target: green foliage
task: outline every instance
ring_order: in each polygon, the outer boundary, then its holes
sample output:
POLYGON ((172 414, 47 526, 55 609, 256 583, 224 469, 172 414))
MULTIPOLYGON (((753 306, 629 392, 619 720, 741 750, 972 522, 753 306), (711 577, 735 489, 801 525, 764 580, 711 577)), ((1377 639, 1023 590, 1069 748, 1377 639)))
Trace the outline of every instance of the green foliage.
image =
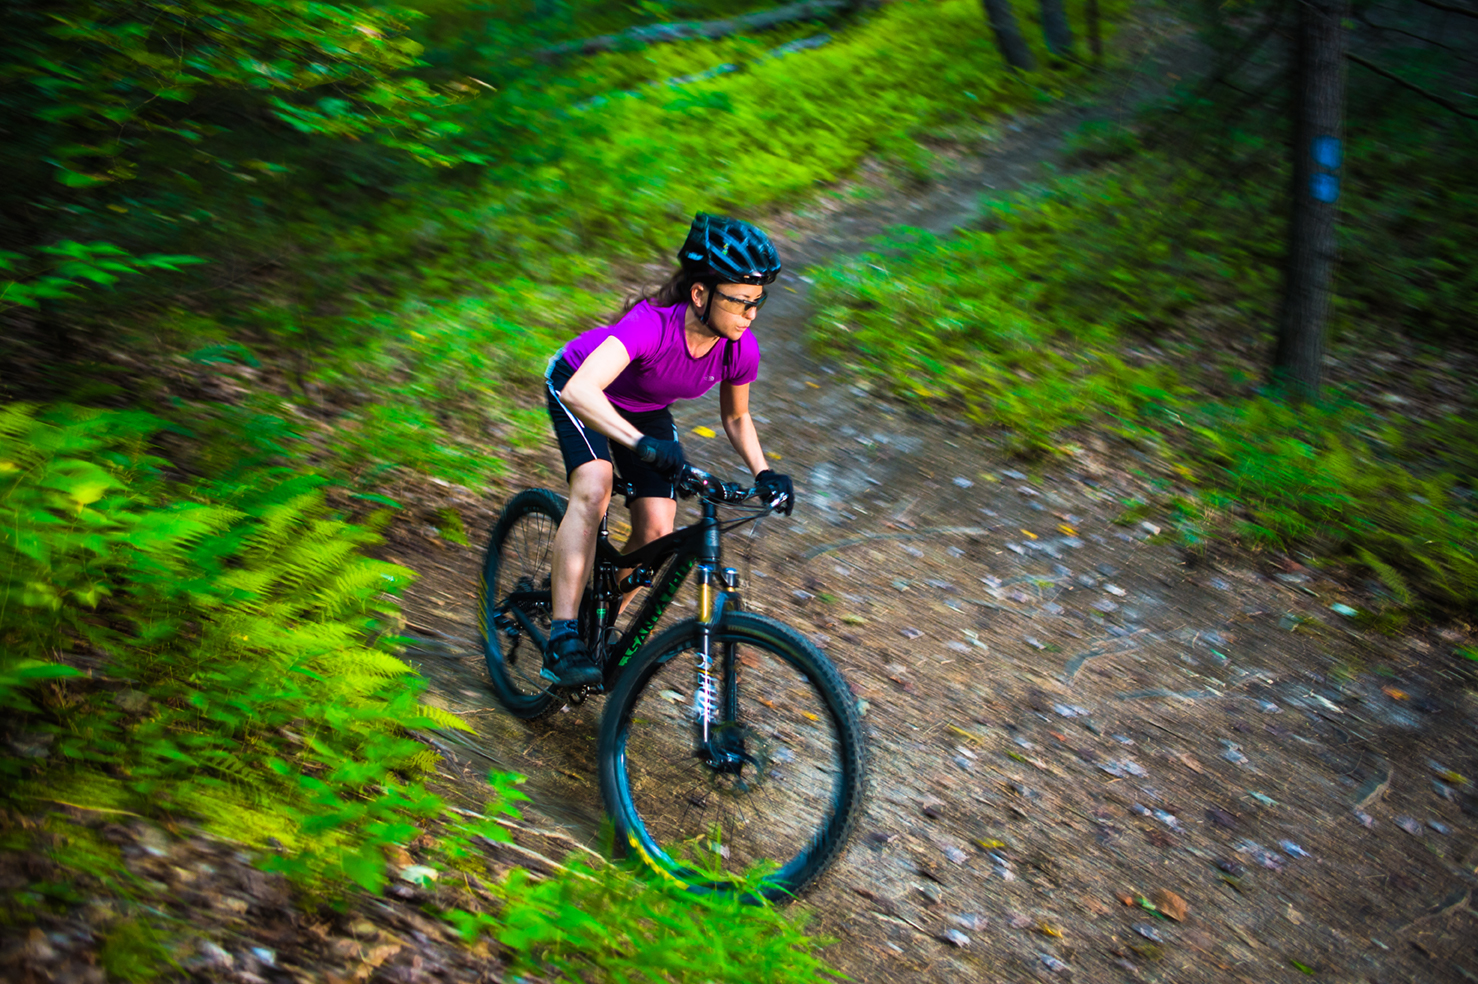
POLYGON ((782 982, 812 981, 836 974, 814 951, 828 941, 805 936, 803 913, 778 910, 771 905, 748 905, 734 897, 694 896, 669 886, 649 883, 613 865, 596 868, 571 858, 568 876, 537 882, 517 869, 498 887, 504 904, 495 921, 479 914, 449 913, 448 917, 468 939, 486 927, 516 955, 518 970, 531 973, 550 966, 569 979, 585 981, 696 980, 741 984, 758 980, 782 982))
POLYGON ((143 441, 163 423, 147 415, 11 405, 0 409, 0 523, 0 641, 0 698, 30 735, 50 736, 49 753, 40 760, 3 759, 8 796, 50 798, 150 814, 183 812, 248 843, 274 835, 290 847, 282 864, 306 878, 342 870, 364 885, 383 877, 379 851, 416 833, 404 818, 437 815, 440 806, 413 778, 427 765, 424 746, 404 736, 408 728, 465 727, 456 717, 416 703, 417 681, 401 660, 369 643, 392 610, 389 598, 409 581, 410 571, 358 554, 374 537, 328 515, 319 480, 258 469, 231 483, 205 481, 188 488, 172 488, 158 474, 163 461, 144 452, 143 441), (107 671, 84 679, 53 654, 80 651, 100 655, 107 671))
POLYGON ((137 919, 122 920, 110 927, 103 940, 98 959, 111 979, 137 984, 153 980, 173 963, 168 950, 148 923, 137 919))
MULTIPOLYGON (((1265 549, 1312 548, 1369 573, 1398 610, 1424 604, 1471 611, 1478 603, 1478 521, 1471 496, 1477 452, 1470 418, 1457 414, 1413 428, 1342 397, 1323 406, 1291 407, 1247 391, 1248 378, 1233 358, 1229 373, 1211 360, 1227 360, 1229 344, 1264 345, 1254 326, 1269 323, 1276 300, 1282 223, 1275 193, 1287 179, 1265 143, 1240 132, 1216 133, 1226 170, 1213 172, 1180 154, 1146 151, 1118 129, 1079 138, 1079 158, 1118 163, 992 204, 984 229, 943 239, 904 229, 881 243, 883 252, 834 264, 817 279, 820 309, 809 331, 816 347, 883 381, 896 395, 963 414, 997 431, 1007 446, 1023 453, 1074 452, 1074 428, 1106 427, 1160 456, 1190 490, 1158 496, 1153 506, 1169 510, 1182 545, 1198 550, 1219 533, 1265 549)), ((1456 295, 1421 287, 1428 275, 1389 258, 1391 237, 1408 237, 1415 256, 1446 256, 1466 242, 1478 202, 1463 195, 1472 180, 1456 149, 1471 138, 1435 128, 1385 146, 1357 143, 1346 237, 1350 250, 1341 277, 1337 328, 1353 342, 1394 327, 1417 334, 1440 334, 1472 319, 1456 295), (1454 174, 1454 193, 1423 198, 1395 171, 1396 162, 1429 152, 1440 170, 1454 174)))
MULTIPOLYGON (((40 247, 37 252, 52 264, 23 282, 8 280, 0 281, 0 312, 10 306, 35 307, 45 301, 71 298, 78 288, 96 285, 107 287, 117 282, 121 276, 141 273, 148 270, 177 270, 184 265, 203 262, 199 257, 160 255, 132 256, 117 246, 101 242, 88 244, 64 241, 51 246, 40 247)), ((24 258, 19 254, 0 251, 0 271, 10 271, 24 258)))

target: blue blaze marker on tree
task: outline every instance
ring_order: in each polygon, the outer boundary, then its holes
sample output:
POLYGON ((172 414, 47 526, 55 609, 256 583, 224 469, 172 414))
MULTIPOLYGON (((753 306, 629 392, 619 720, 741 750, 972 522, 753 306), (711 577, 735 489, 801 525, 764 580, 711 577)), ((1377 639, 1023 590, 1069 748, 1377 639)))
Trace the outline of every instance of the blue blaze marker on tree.
POLYGON ((1331 170, 1338 170, 1341 164, 1342 147, 1340 139, 1329 136, 1321 136, 1314 139, 1312 145, 1312 155, 1314 160, 1319 166, 1331 170))
MULTIPOLYGON (((1342 155, 1342 145, 1338 138, 1330 136, 1320 136, 1313 139, 1311 147, 1311 156, 1316 166, 1330 172, 1336 172, 1340 167, 1342 155)), ((1332 203, 1337 200, 1339 193, 1339 179, 1337 174, 1315 170, 1310 179, 1310 192, 1315 200, 1325 203, 1332 203)))

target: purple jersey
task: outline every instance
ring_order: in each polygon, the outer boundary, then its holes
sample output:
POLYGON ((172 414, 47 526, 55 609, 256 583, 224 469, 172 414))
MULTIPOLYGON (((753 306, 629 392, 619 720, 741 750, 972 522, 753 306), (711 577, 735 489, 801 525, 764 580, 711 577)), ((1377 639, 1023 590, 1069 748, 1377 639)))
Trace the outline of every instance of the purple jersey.
POLYGON ((632 413, 665 408, 678 399, 697 399, 722 380, 739 386, 756 380, 761 356, 757 341, 748 329, 736 343, 721 338, 704 357, 694 359, 687 347, 684 326, 686 302, 670 307, 654 307, 644 299, 613 325, 598 327, 582 333, 564 347, 563 356, 572 369, 576 369, 609 337, 619 338, 632 360, 604 391, 614 406, 632 413))

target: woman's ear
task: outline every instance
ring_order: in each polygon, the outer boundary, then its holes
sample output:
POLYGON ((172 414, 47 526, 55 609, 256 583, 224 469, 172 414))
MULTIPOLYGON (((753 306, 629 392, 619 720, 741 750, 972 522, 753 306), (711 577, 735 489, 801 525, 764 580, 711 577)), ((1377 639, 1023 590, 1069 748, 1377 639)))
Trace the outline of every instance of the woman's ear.
POLYGON ((707 292, 706 285, 700 282, 695 282, 690 289, 690 298, 694 306, 701 310, 703 307, 707 292))

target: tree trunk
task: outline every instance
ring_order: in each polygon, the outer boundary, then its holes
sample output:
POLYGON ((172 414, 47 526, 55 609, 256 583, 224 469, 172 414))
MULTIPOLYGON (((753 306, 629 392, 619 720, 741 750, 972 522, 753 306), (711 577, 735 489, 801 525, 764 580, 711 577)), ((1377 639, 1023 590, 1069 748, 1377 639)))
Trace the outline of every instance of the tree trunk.
POLYGON ((1050 52, 1060 57, 1070 57, 1073 53, 1073 37, 1066 12, 1064 0, 1040 0, 1040 13, 1045 39, 1050 52))
POLYGON ((1336 222, 1340 177, 1345 71, 1343 19, 1348 16, 1349 0, 1301 0, 1295 55, 1294 142, 1292 208, 1282 307, 1272 374, 1272 381, 1299 399, 1318 399, 1333 276, 1336 260, 1336 222))
POLYGON ((1088 43, 1094 64, 1101 64, 1103 54, 1099 0, 1086 0, 1086 7, 1085 16, 1087 24, 1088 43))
POLYGON ((1017 70, 1030 71, 1036 68, 1035 60, 1023 37, 1011 6, 1011 0, 982 0, 991 27, 995 36, 998 48, 1009 66, 1017 70))

